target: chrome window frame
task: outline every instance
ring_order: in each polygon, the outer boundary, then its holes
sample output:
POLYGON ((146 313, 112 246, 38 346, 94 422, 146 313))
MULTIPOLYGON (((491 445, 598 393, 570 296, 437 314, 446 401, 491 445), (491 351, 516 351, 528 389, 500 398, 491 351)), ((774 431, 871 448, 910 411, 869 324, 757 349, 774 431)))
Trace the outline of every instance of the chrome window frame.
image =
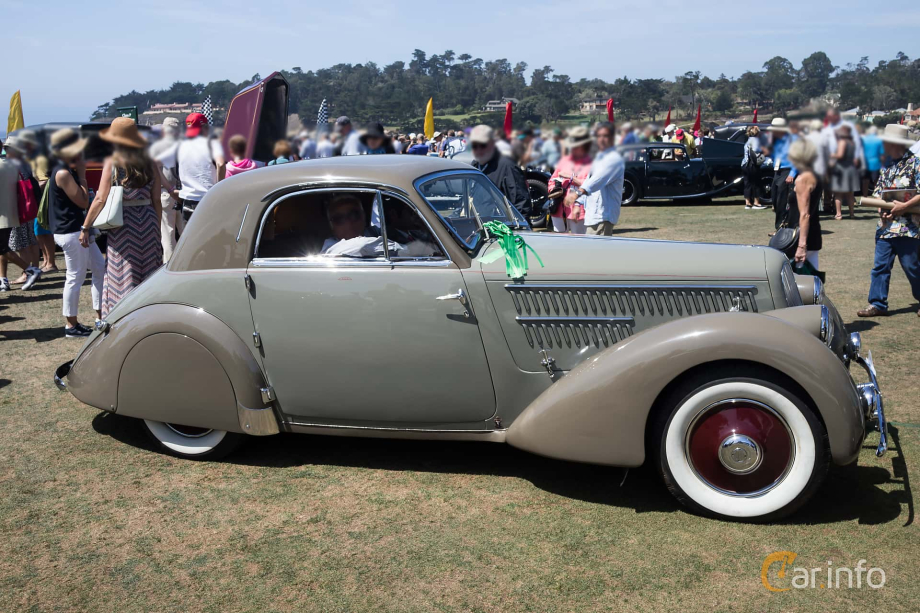
MULTIPOLYGON (((490 180, 481 171, 474 169, 454 169, 456 170, 440 171, 422 176, 413 181, 413 186, 420 197, 442 223, 447 231, 458 243, 463 249, 472 254, 482 245, 484 241, 479 241, 472 246, 462 239, 450 223, 429 201, 421 191, 420 186, 424 183, 450 176, 458 176, 481 177, 491 184, 490 180)), ((514 208, 496 186, 491 186, 497 191, 506 208, 514 208)), ((506 221, 515 221, 515 225, 519 225, 515 216, 511 210, 506 210, 506 221)))
MULTIPOLYGON (((353 182, 346 182, 344 187, 334 181, 297 185, 299 189, 281 195, 268 206, 261 217, 250 263, 253 267, 270 268, 305 268, 328 269, 354 267, 373 268, 416 267, 449 267, 454 265, 445 246, 425 217, 404 191, 394 187, 374 184, 362 186, 353 182), (316 256, 277 258, 260 258, 258 252, 266 221, 276 207, 286 200, 300 195, 333 192, 373 193, 375 201, 380 198, 381 208, 381 234, 384 239, 385 256, 381 258, 325 258, 321 259, 316 256), (407 257, 390 258, 386 236, 386 223, 382 200, 383 194, 395 198, 407 205, 414 213, 420 217, 444 254, 444 258, 421 257, 417 258, 407 257)), ((271 193, 277 193, 288 188, 279 188, 271 193)))

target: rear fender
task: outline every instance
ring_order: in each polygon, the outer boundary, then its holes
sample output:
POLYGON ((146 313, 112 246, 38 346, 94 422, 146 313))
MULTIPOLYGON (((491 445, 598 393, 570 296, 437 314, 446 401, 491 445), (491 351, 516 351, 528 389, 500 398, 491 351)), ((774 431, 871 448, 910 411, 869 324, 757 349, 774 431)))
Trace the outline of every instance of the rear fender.
POLYGON ((509 427, 506 440, 511 445, 538 454, 566 460, 621 466, 639 466, 645 459, 645 430, 650 411, 664 388, 687 371, 710 362, 741 361, 767 366, 788 376, 802 387, 818 410, 828 432, 833 460, 842 465, 855 460, 864 436, 864 422, 855 386, 844 366, 822 342, 795 325, 767 315, 741 312, 732 312, 697 316, 671 321, 628 338, 580 364, 535 399, 509 427))
POLYGON ((278 432, 277 421, 272 413, 267 427, 264 420, 271 411, 262 400, 261 390, 266 384, 260 367, 243 341, 223 322, 201 309, 179 304, 156 304, 138 309, 115 322, 108 332, 93 339, 77 358, 67 378, 68 389, 82 402, 101 409, 129 416, 237 432, 268 434, 278 432), (251 422, 261 424, 256 433, 248 426, 251 422))

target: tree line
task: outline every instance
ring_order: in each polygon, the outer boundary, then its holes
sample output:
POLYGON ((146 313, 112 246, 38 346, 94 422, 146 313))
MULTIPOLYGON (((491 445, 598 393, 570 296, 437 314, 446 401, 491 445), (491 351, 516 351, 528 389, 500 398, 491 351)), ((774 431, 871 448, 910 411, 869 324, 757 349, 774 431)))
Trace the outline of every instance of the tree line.
MULTIPOLYGON (((315 124, 318 107, 324 97, 331 106, 330 117, 345 113, 358 122, 376 121, 410 130, 419 129, 427 98, 433 97, 437 115, 464 116, 462 121, 447 117, 439 124, 449 128, 452 123, 500 122, 500 118, 481 115, 480 109, 490 100, 511 97, 520 100, 515 112, 516 121, 553 122, 578 109, 581 100, 614 98, 618 119, 660 120, 670 106, 675 117, 692 115, 700 103, 705 110, 719 114, 750 113, 755 107, 781 115, 820 97, 846 108, 859 106, 864 110, 890 110, 920 99, 920 61, 899 52, 895 58, 870 67, 866 56, 857 63, 837 67, 825 53, 818 51, 803 59, 797 68, 788 58, 777 56, 767 60, 759 71, 747 71, 737 78, 703 76, 700 71, 690 71, 672 78, 630 79, 627 75, 612 82, 583 78, 576 81, 546 65, 529 71, 528 63, 499 59, 488 61, 448 50, 431 56, 416 48, 409 62, 397 61, 382 67, 375 63, 343 64, 308 72, 298 67, 282 71, 290 85, 290 108, 307 126, 315 124)), ((98 107, 92 118, 110 117, 118 106, 137 106, 140 113, 156 103, 203 101, 210 94, 214 106, 226 108, 236 92, 261 78, 258 74, 241 84, 226 80, 203 83, 176 82, 164 90, 132 91, 98 107)))

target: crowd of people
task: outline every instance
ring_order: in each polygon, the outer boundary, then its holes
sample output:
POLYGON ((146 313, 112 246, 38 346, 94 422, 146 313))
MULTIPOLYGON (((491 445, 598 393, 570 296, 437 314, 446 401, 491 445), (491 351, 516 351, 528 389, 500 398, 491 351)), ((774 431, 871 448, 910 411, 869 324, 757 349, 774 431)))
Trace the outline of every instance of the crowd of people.
MULTIPOLYGON (((548 208, 554 233, 611 235, 619 217, 626 164, 615 146, 665 141, 685 145, 674 150, 695 158, 710 130, 689 131, 672 124, 666 126, 599 123, 592 130, 582 125, 546 133, 532 127, 508 134, 483 125, 430 135, 387 131, 377 122, 357 130, 347 116, 340 116, 328 129, 308 132, 274 143, 273 158, 266 163, 250 158, 247 138, 237 134, 228 139, 226 153, 204 114, 192 113, 186 118, 184 134, 178 120, 169 117, 155 131, 157 140, 145 140, 133 119, 118 118, 98 136, 112 146, 112 154, 104 160, 98 190, 88 187, 83 151, 88 140, 73 129, 61 129, 50 136, 50 158, 42 154, 36 133, 24 129, 2 143, 7 157, 0 161, 0 191, 15 195, 3 198, 0 208, 0 291, 9 291, 14 284, 30 290, 43 274, 55 272, 55 244, 63 251, 66 273, 63 294, 64 335, 83 338, 92 331, 78 320, 79 293, 89 270, 92 276, 91 292, 96 321, 103 319, 125 295, 171 257, 181 233, 205 194, 221 180, 265 166, 333 156, 393 154, 453 157, 469 149, 471 165, 482 171, 525 217, 533 201, 522 168, 535 165, 550 169, 548 208), (95 223, 114 188, 122 190, 123 218, 118 226, 107 229, 105 256, 96 242, 100 232, 95 223), (16 207, 24 196, 43 203, 30 217, 16 207), (10 282, 6 275, 9 261, 23 269, 20 278, 10 282)), ((763 131, 755 124, 747 128, 742 165, 746 209, 764 209, 761 178, 772 168, 771 197, 775 228, 798 228, 794 264, 818 271, 822 241, 820 213, 830 211, 838 221, 846 211, 853 218, 854 192, 879 197, 898 189, 892 210, 880 210, 868 306, 858 312, 863 317, 886 315, 891 268, 898 257, 916 298, 920 301, 920 260, 918 254, 920 217, 907 210, 920 202, 920 146, 906 134, 904 126, 888 125, 882 133, 846 122, 832 108, 824 119, 805 123, 776 118, 763 131)))

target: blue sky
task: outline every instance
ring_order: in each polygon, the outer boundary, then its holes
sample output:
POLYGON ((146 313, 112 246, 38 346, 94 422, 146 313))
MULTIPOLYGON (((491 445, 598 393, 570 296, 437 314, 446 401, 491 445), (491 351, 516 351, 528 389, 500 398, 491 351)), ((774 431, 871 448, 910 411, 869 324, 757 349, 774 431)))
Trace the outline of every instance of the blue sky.
POLYGON ((447 49, 485 59, 505 58, 528 63, 530 69, 548 64, 569 77, 630 78, 669 77, 696 69, 712 77, 759 69, 765 60, 781 54, 797 65, 814 50, 823 50, 840 67, 868 54, 871 66, 902 51, 912 58, 920 55, 920 3, 898 2, 779 0, 752 2, 733 0, 582 0, 575 2, 559 0, 367 1, 340 0, 320 3, 286 0, 224 0, 217 2, 129 0, 122 2, 0 0, 0 36, 4 37, 0 66, 0 106, 5 114, 10 95, 21 88, 26 123, 86 119, 97 105, 127 91, 167 87, 174 80, 201 82, 225 78, 241 82, 252 75, 295 66, 308 70, 343 63, 408 61, 415 47, 435 54, 447 49))

